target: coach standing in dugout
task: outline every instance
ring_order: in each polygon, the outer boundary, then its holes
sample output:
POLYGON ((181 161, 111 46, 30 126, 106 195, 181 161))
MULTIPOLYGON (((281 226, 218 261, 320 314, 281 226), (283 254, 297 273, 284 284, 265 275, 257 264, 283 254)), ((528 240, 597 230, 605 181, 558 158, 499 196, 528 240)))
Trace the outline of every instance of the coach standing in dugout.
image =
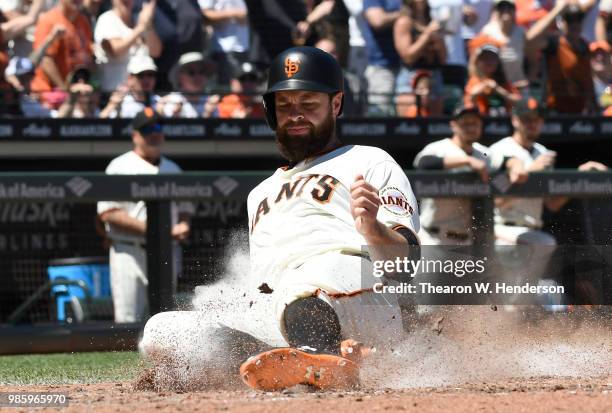
MULTIPOLYGON (((110 272, 115 321, 119 323, 140 322, 145 321, 148 313, 148 295, 147 258, 145 241, 147 216, 145 201, 100 201, 97 206, 98 215, 103 222, 111 243, 110 252, 110 272)), ((142 112, 138 113, 132 122, 132 141, 134 146, 132 150, 117 157, 111 161, 106 170, 106 174, 132 175, 147 174, 166 174, 183 172, 178 165, 161 154, 165 139, 162 129, 160 116, 150 107, 146 107, 142 112)), ((191 203, 172 203, 171 211, 173 224, 171 234, 175 242, 173 250, 173 284, 176 285, 177 274, 181 267, 181 252, 178 242, 185 240, 190 235, 190 218, 192 211, 191 203)))
MULTIPOLYGON (((414 168, 421 170, 451 170, 457 172, 464 172, 473 171, 478 173, 483 182, 488 182, 490 170, 497 169, 504 163, 512 183, 525 181, 526 177, 521 164, 515 159, 506 159, 499 157, 497 161, 489 155, 489 148, 477 142, 481 139, 483 127, 482 117, 477 107, 460 105, 454 111, 450 124, 453 134, 450 138, 446 138, 427 145, 422 151, 418 153, 414 161, 414 168)), ((424 198, 421 203, 421 229, 419 236, 423 245, 471 245, 473 240, 472 221, 472 203, 469 198, 424 198)))

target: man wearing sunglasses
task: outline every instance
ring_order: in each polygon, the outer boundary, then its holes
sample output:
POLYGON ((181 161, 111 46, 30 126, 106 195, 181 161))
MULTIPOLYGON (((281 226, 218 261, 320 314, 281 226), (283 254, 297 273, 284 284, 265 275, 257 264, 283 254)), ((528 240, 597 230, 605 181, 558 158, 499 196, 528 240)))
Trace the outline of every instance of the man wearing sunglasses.
MULTIPOLYGON (((146 206, 144 201, 132 202, 102 201, 97 204, 98 216, 104 224, 111 243, 109 260, 111 282, 115 319, 117 323, 139 322, 145 320, 148 311, 147 288, 146 247, 145 243, 146 229, 146 206)), ((132 134, 133 150, 123 154, 112 160, 106 170, 106 174, 157 174, 180 173, 181 169, 177 164, 162 155, 162 149, 165 138, 162 131, 161 118, 152 108, 146 107, 143 111, 138 113, 132 122, 132 134)), ((190 229, 189 218, 192 213, 192 204, 186 202, 171 204, 172 224, 171 234, 175 242, 173 250, 174 262, 174 277, 181 268, 181 256, 178 242, 185 240, 189 235, 190 229)))
POLYGON ((154 92, 156 85, 157 67, 151 57, 147 55, 135 55, 130 60, 127 67, 128 71, 128 78, 126 84, 121 86, 111 94, 108 105, 101 111, 100 118, 133 118, 147 106, 155 107, 161 98, 154 92))
POLYGON ((217 108, 219 100, 219 95, 209 95, 205 94, 211 64, 206 61, 202 53, 198 52, 189 52, 182 55, 176 67, 173 71, 172 80, 175 91, 161 98, 156 108, 158 112, 166 117, 195 118, 201 117, 206 118, 219 116, 217 108))

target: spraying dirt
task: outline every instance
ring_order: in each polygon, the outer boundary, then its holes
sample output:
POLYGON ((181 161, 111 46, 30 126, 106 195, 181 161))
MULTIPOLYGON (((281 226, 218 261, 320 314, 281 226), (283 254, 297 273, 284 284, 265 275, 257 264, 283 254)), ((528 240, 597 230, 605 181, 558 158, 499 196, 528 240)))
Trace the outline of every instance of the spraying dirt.
MULTIPOLYGON (((608 309, 577 307, 573 313, 546 313, 540 307, 528 306, 502 307, 495 309, 488 306, 430 306, 425 313, 410 315, 406 331, 395 346, 385 349, 378 349, 363 365, 361 376, 364 389, 402 389, 455 386, 468 383, 491 382, 539 377, 580 378, 598 378, 612 375, 612 315, 608 309)), ((241 330, 254 335, 261 330, 258 326, 270 318, 271 296, 261 292, 260 280, 249 280, 247 276, 249 263, 248 252, 243 237, 235 236, 232 253, 225 263, 226 275, 212 287, 197 287, 192 306, 205 317, 236 326, 241 330)), ((241 362, 236 359, 215 367, 208 359, 195 357, 202 350, 201 346, 194 348, 184 345, 190 340, 185 340, 178 354, 178 358, 191 360, 189 370, 177 371, 168 360, 158 364, 157 372, 148 372, 140 382, 153 384, 152 389, 194 390, 210 388, 241 389, 242 385, 237 378, 237 372, 229 371, 228 366, 241 362)), ((282 345, 282 337, 257 337, 273 345, 282 345)), ((228 347, 238 343, 227 343, 228 347)))

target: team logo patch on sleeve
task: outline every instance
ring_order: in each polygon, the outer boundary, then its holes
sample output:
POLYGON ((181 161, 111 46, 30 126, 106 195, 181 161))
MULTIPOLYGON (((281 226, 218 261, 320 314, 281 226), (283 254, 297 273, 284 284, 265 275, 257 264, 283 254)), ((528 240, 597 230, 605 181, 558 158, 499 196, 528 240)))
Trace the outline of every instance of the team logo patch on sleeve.
POLYGON ((381 200, 383 207, 388 211, 395 215, 401 216, 405 216, 412 215, 414 211, 412 207, 407 200, 407 198, 402 191, 395 187, 385 187, 379 192, 379 196, 381 200))

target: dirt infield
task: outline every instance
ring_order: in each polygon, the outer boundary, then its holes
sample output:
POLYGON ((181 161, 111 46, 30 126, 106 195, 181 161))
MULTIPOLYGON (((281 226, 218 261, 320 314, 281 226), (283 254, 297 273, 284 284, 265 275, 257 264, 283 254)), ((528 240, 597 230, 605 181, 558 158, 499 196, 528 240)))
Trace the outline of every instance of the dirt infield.
MULTIPOLYGON (((238 380, 238 375, 226 373, 218 377, 224 388, 202 386, 202 376, 194 366, 181 371, 181 375, 170 375, 171 381, 155 382, 164 368, 152 369, 150 364, 141 365, 137 380, 92 384, 0 385, 0 392, 65 392, 70 400, 70 407, 48 411, 75 412, 138 412, 142 411, 177 412, 314 412, 372 412, 393 411, 426 413, 439 411, 470 412, 612 412, 612 326, 608 314, 600 315, 596 312, 549 315, 526 319, 517 312, 492 311, 488 308, 464 308, 456 307, 422 319, 402 342, 385 352, 378 352, 366 360, 361 368, 362 390, 347 392, 315 392, 303 386, 277 393, 264 393, 247 390, 238 380)), ((190 348, 184 351, 198 351, 190 348)))
MULTIPOLYGON (((41 411, 81 412, 85 411, 112 412, 156 411, 161 412, 273 412, 310 413, 314 411, 347 412, 374 412, 393 411, 426 413, 439 411, 474 412, 612 412, 612 376, 594 379, 554 378, 541 378, 510 380, 494 383, 469 383, 453 387, 404 390, 384 389, 337 393, 312 392, 301 388, 280 393, 260 393, 246 390, 230 391, 176 392, 154 392, 134 390, 132 383, 109 383, 86 385, 22 386, 0 387, 1 392, 31 391, 66 392, 70 399, 70 407, 59 409, 35 409, 41 411)), ((11 413, 28 409, 10 409, 11 413)))

